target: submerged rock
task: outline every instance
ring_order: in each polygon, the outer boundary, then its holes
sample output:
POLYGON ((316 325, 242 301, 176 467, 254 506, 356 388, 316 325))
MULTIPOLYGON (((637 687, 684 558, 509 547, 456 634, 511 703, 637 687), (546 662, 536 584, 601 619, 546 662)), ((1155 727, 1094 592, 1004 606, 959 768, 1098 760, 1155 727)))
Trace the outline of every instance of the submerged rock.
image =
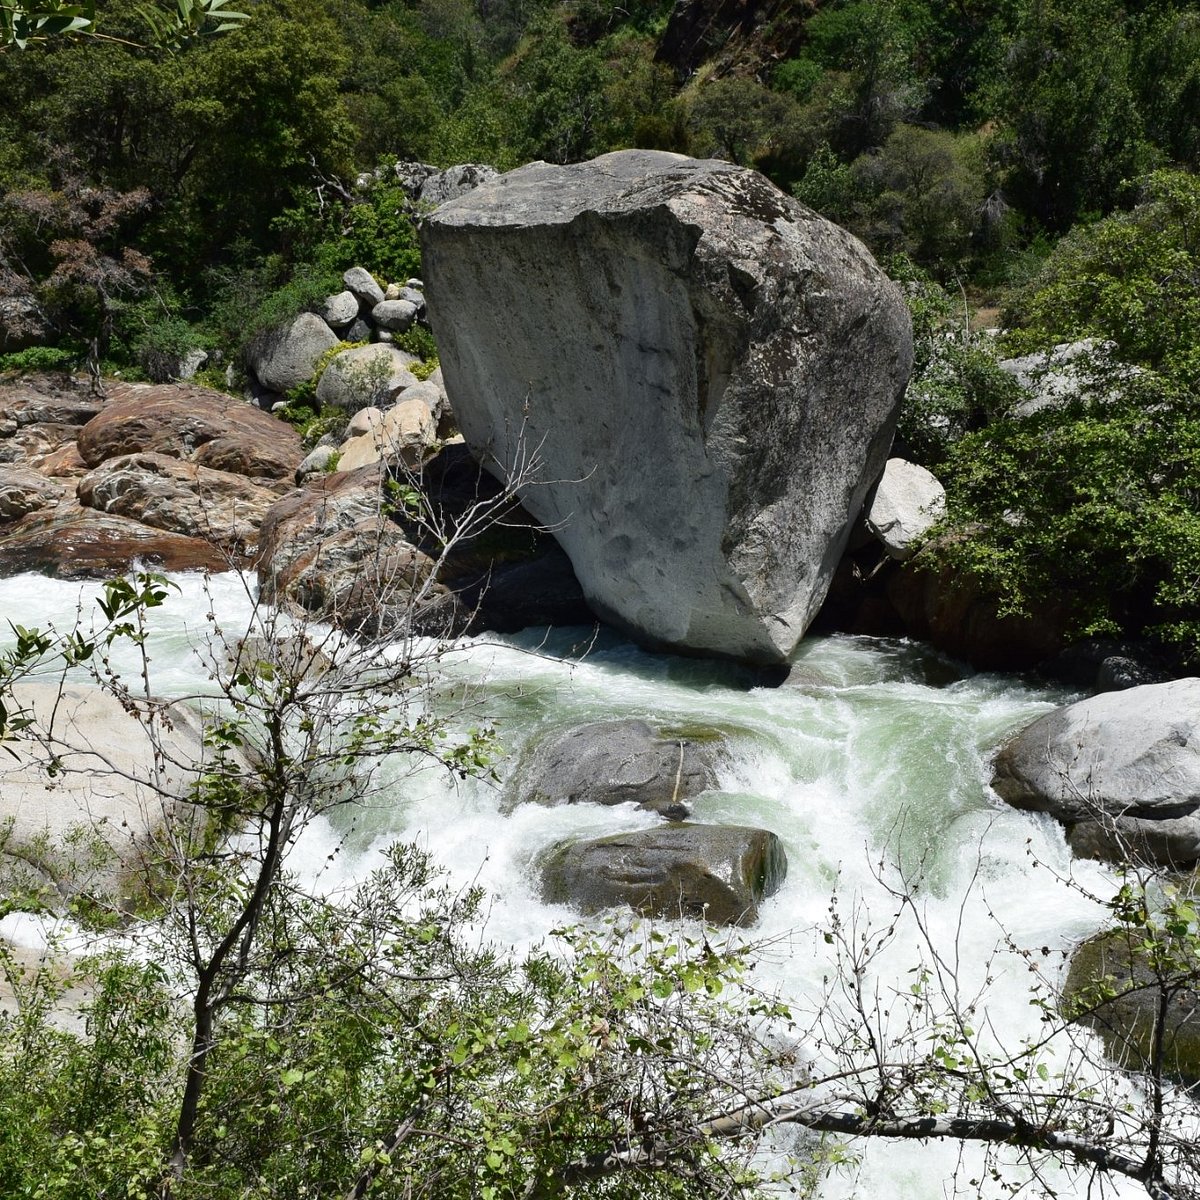
POLYGON ((702 918, 714 924, 752 925, 757 919, 759 902, 779 889, 787 873, 786 855, 776 834, 750 827, 678 824, 574 843, 555 851, 544 866, 545 897, 551 902, 568 903, 586 913, 626 904, 646 916, 702 918))
POLYGON ((725 741, 716 731, 690 731, 690 736, 655 729, 642 720, 615 720, 588 724, 553 733, 536 742, 524 757, 509 792, 513 803, 534 802, 550 805, 584 803, 611 805, 630 802, 675 818, 687 815, 685 801, 716 784, 716 766, 725 741))
POLYGON ((721 162, 650 151, 624 151, 567 168, 537 162, 484 184, 433 213, 421 226, 430 316, 459 426, 473 450, 499 474, 514 478, 535 459, 541 468, 521 491, 523 502, 563 543, 593 609, 643 642, 764 663, 786 661, 818 609, 864 497, 882 470, 911 361, 911 333, 906 302, 856 239, 782 193, 757 173, 721 162))

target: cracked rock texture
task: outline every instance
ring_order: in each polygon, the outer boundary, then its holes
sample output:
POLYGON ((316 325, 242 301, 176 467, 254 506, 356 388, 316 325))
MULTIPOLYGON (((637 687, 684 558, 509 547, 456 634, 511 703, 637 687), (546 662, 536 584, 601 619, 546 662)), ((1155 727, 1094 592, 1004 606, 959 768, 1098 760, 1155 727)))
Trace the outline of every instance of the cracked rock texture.
POLYGON ((537 481, 521 489, 522 502, 564 545, 593 609, 644 643, 764 663, 785 662, 820 606, 864 497, 882 471, 911 362, 911 331, 905 300, 856 239, 788 197, 757 173, 721 162, 652 151, 621 151, 573 167, 535 163, 488 182, 438 209, 422 226, 429 313, 459 425, 473 451, 499 476, 521 474, 535 460, 537 481))

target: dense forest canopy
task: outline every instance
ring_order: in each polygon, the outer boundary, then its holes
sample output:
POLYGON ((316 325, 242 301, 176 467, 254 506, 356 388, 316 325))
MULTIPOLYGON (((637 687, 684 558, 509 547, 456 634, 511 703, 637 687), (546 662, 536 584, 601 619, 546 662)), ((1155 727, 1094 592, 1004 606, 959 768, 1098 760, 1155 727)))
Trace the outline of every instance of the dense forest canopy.
POLYGON ((0 295, 9 351, 42 342, 15 363, 98 359, 126 374, 149 371, 192 345, 221 351, 231 363, 254 333, 337 290, 339 272, 356 263, 397 278, 420 270, 411 206, 389 171, 394 161, 485 162, 504 170, 537 158, 566 163, 632 145, 726 158, 760 169, 783 188, 858 234, 911 293, 921 342, 900 451, 947 476, 951 524, 972 533, 945 545, 1019 612, 1057 590, 1082 588, 1074 632, 1150 632, 1195 655, 1199 644, 1193 564, 1200 558, 1200 521, 1195 497, 1198 255, 1200 128, 1200 9, 1184 0, 968 0, 951 6, 927 0, 636 0, 265 0, 243 5, 251 19, 224 21, 198 6, 189 19, 130 0, 99 5, 91 33, 57 33, 0 54, 0 295), (1140 372, 1114 408, 1104 386, 1034 423, 1002 421, 1018 399, 996 358, 1092 337, 1112 361, 1140 372), (980 339, 963 314, 1002 309, 1007 340, 980 339))

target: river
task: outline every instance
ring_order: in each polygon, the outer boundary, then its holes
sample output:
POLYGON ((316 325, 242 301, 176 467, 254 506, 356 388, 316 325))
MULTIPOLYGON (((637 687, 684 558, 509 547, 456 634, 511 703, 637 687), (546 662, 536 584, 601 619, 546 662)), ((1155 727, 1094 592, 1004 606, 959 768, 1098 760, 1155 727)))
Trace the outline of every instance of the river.
MULTIPOLYGON (((737 668, 641 651, 615 636, 578 629, 463 641, 444 657, 438 671, 446 692, 470 688, 503 749, 499 782, 452 781, 442 771, 409 774, 370 809, 316 824, 297 848, 292 864, 337 885, 368 871, 386 839, 407 838, 428 847, 457 883, 480 882, 491 894, 487 936, 520 949, 573 916, 540 900, 536 865, 542 852, 563 838, 647 827, 659 818, 632 808, 506 806, 502 779, 528 738, 551 727, 617 716, 634 716, 672 726, 708 725, 727 732, 731 751, 716 788, 694 802, 696 820, 759 825, 780 835, 790 866, 783 889, 764 903, 755 935, 774 945, 759 967, 764 980, 801 1005, 818 993, 831 964, 821 933, 834 891, 842 914, 858 910, 880 924, 890 921, 898 879, 919 880, 920 910, 930 941, 957 964, 963 994, 987 986, 979 1012, 1010 1045, 1039 1035, 1039 1010, 1030 1004, 1028 964, 1018 956, 990 954, 1007 937, 1019 947, 1047 947, 1039 971, 1052 986, 1061 974, 1064 951, 1104 923, 1105 910, 1056 878, 1070 873, 1101 897, 1114 890, 1110 876, 1096 864, 1073 862, 1055 822, 1006 808, 988 788, 990 756, 1007 736, 1071 696, 1024 677, 976 674, 920 646, 901 641, 839 636, 805 640, 791 682, 776 688, 753 687, 737 668)), ((152 615, 151 657, 154 689, 165 694, 195 691, 201 668, 194 647, 210 635, 212 611, 229 637, 250 617, 251 602, 238 577, 216 576, 206 590, 198 576, 177 576, 178 593, 152 615)), ((966 1195, 980 1159, 951 1144, 860 1145, 857 1164, 827 1177, 820 1194, 828 1200, 854 1196, 900 1200, 929 1200, 955 1194, 955 1172, 966 1195)), ((14 623, 70 628, 80 598, 95 596, 99 586, 21 576, 0 581, 0 613, 14 623)), ((921 950, 919 930, 910 921, 872 965, 873 982, 886 994, 907 994, 921 950)), ((1085 1195, 1085 1181, 1063 1170, 1049 1176, 1065 1195, 1085 1195)), ((997 1184, 984 1183, 984 1195, 1004 1195, 997 1184)))

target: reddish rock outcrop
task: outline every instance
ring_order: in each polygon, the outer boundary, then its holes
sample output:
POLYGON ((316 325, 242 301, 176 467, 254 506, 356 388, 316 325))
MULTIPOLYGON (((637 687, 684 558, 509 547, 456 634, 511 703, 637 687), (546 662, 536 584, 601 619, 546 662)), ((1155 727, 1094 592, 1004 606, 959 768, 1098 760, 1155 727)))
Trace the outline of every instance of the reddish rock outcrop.
POLYGON ((0 539, 0 573, 6 576, 31 571, 62 578, 106 578, 125 571, 135 562, 172 571, 195 570, 227 570, 232 565, 227 556, 205 540, 161 531, 124 517, 93 512, 79 507, 62 505, 51 513, 35 512, 6 527, 0 539))
POLYGON ((191 460, 213 469, 229 471, 255 478, 290 479, 304 456, 298 433, 285 423, 238 399, 199 386, 177 385, 121 385, 113 390, 109 404, 79 432, 78 451, 89 468, 115 456, 145 451, 191 460))
POLYGON ((126 517, 166 531, 208 540, 239 557, 253 553, 258 542, 258 529, 267 511, 278 499, 276 493, 240 475, 213 469, 158 453, 136 453, 108 459, 78 482, 77 497, 86 508, 126 517))
POLYGON ((434 561, 408 541, 400 528, 382 511, 380 470, 377 465, 324 477, 278 502, 265 517, 260 532, 259 580, 263 599, 288 602, 332 620, 344 628, 374 633, 408 624, 418 612, 425 627, 436 626, 438 612, 450 607, 446 588, 429 582, 434 561))
POLYGON ((0 466, 0 525, 20 519, 32 512, 44 509, 55 508, 66 499, 70 499, 69 486, 47 478, 39 472, 22 464, 0 466))

